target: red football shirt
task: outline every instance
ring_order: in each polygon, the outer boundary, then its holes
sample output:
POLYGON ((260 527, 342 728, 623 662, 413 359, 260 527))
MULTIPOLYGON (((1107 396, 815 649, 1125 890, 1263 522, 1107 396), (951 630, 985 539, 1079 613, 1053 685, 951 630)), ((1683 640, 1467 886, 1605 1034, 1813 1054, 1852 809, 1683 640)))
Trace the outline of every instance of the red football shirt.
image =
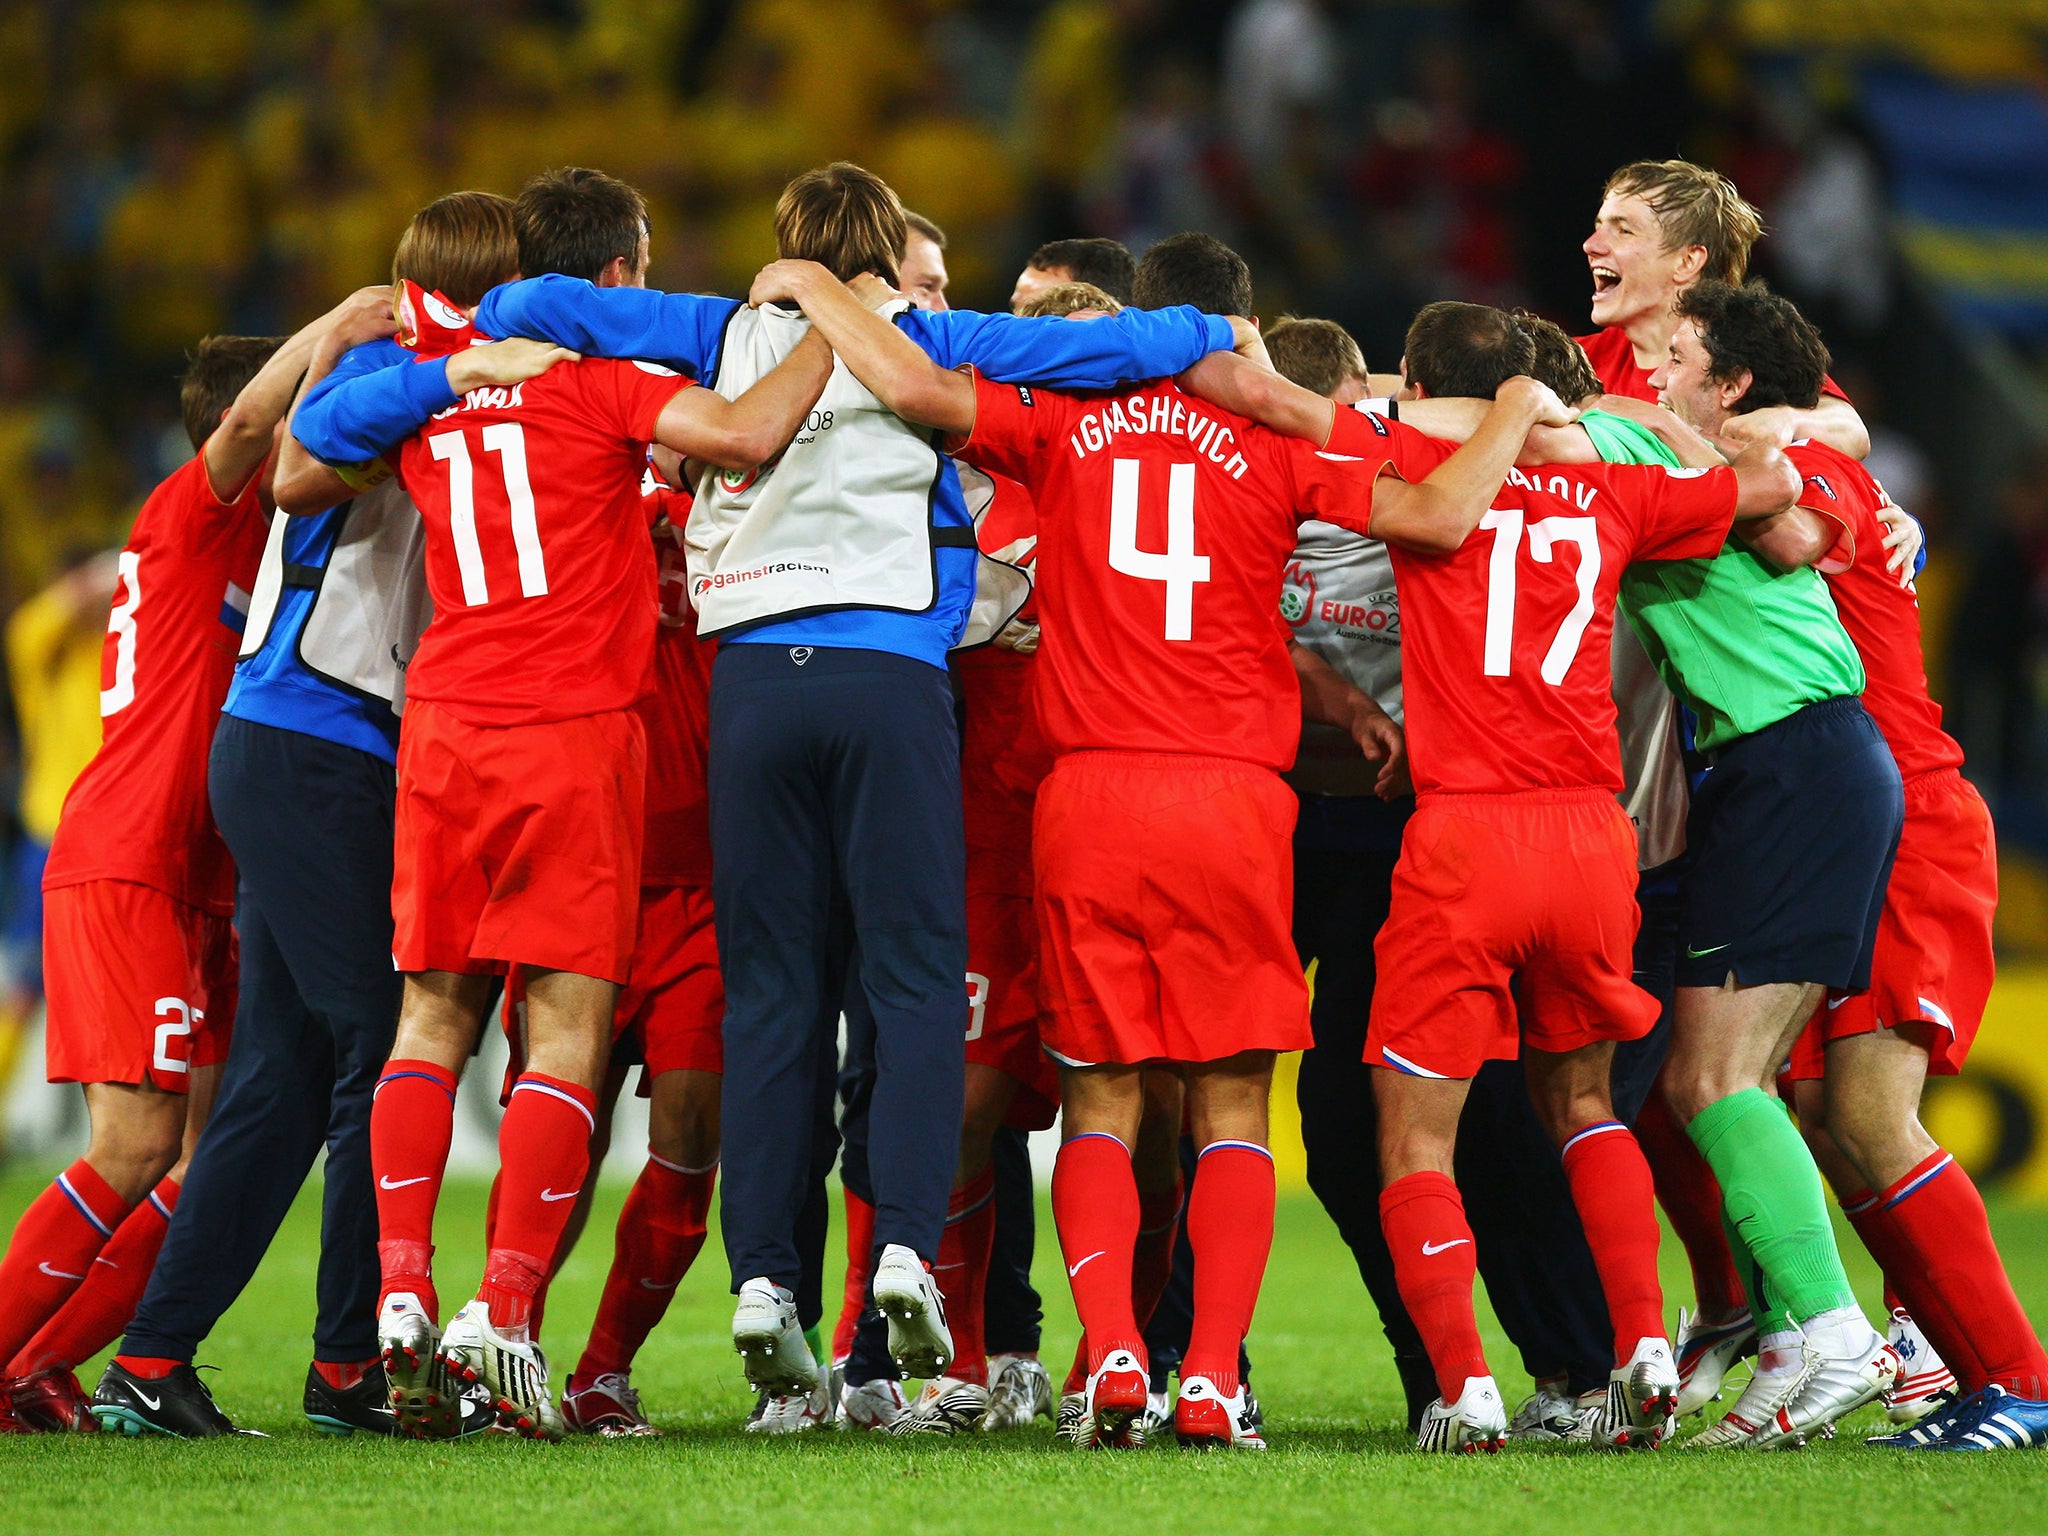
MULTIPOLYGON (((1600 788, 1619 793, 1623 784, 1612 694, 1611 643, 1619 584, 1625 567, 1635 560, 1708 558, 1718 553, 1730 530, 1738 494, 1733 470, 1684 471, 1655 466, 1574 464, 1510 472, 1480 525, 1453 554, 1424 554, 1389 544, 1401 607, 1403 702, 1410 764, 1418 792, 1508 793, 1549 788, 1600 788)), ((1396 472, 1411 482, 1420 479, 1456 449, 1401 424, 1366 415, 1358 419, 1391 438, 1396 472)))
POLYGON ((646 732, 645 840, 641 879, 643 886, 709 885, 711 876, 708 803, 708 691, 716 644, 698 639, 681 535, 692 502, 689 496, 661 485, 649 475, 647 511, 666 519, 655 524, 653 536, 658 559, 660 615, 654 643, 652 687, 636 706, 646 732))
POLYGON ((1841 525, 1847 537, 1821 566, 1842 623, 1861 654, 1867 680, 1863 702, 1884 735, 1905 778, 1962 765, 1963 750, 1942 728, 1942 708, 1930 698, 1924 667, 1920 613, 1916 595, 1886 569, 1885 528, 1875 515, 1884 493, 1862 464, 1821 443, 1794 443, 1786 452, 1805 481, 1799 504, 1841 525))
POLYGON ((1300 730, 1300 701, 1277 604, 1282 570, 1295 548, 1299 521, 1314 517, 1364 532, 1377 468, 1271 432, 1179 391, 1169 380, 1086 398, 977 380, 977 422, 959 454, 970 463, 1024 482, 1038 510, 1038 717, 1052 751, 1108 750, 1194 754, 1241 759, 1279 770, 1292 762, 1300 730))
MULTIPOLYGON (((1035 704, 1036 650, 1022 651, 991 643, 957 653, 954 663, 964 703, 962 778, 971 821, 978 801, 989 798, 1030 800, 1051 764, 1051 754, 1040 731, 1035 704)), ((1037 518, 1030 492, 1017 481, 1001 475, 986 475, 992 499, 977 525, 977 542, 984 555, 1021 567, 1037 579, 1037 518)), ((1015 618, 1018 624, 1037 626, 1036 589, 1015 618)))
MULTIPOLYGON (((1604 390, 1609 394, 1656 403, 1657 391, 1648 384, 1654 369, 1645 369, 1636 364, 1633 345, 1625 331, 1618 327, 1607 327, 1593 334, 1576 338, 1584 350, 1604 390)), ((1844 399, 1848 398, 1830 376, 1823 382, 1823 393, 1844 399)))
POLYGON ((259 497, 260 469, 232 502, 219 501, 212 489, 200 455, 160 483, 143 505, 118 561, 120 572, 102 658, 102 747, 69 791, 44 873, 45 890, 93 879, 119 879, 149 885, 181 901, 226 916, 234 910, 235 871, 210 813, 206 778, 211 744, 233 670, 268 526, 259 497))
POLYGON ((427 580, 435 612, 407 672, 407 696, 437 704, 472 726, 502 727, 586 716, 631 707, 647 688, 654 641, 657 569, 640 490, 648 446, 662 408, 692 381, 654 364, 598 359, 561 364, 519 386, 473 390, 403 444, 397 469, 427 528, 427 580))

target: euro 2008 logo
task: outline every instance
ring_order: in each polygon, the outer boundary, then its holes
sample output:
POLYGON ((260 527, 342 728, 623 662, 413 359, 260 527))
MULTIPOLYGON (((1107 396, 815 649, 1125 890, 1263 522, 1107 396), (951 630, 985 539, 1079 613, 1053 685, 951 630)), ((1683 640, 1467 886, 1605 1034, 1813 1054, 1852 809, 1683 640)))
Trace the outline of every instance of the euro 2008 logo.
POLYGON ((1314 575, 1297 562, 1293 562, 1285 569, 1279 603, 1280 616, 1291 626, 1298 627, 1305 622, 1313 609, 1316 587, 1314 575))

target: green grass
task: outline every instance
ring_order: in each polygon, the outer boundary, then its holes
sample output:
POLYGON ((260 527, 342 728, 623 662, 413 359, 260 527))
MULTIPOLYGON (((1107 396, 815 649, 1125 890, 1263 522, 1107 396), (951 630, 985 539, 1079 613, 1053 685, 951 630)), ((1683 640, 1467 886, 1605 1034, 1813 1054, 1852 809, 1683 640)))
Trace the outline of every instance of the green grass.
MULTIPOLYGON (((1405 1451, 1398 1386, 1355 1271, 1311 1197, 1282 1197, 1277 1247, 1252 1342, 1273 1450, 1265 1456, 1196 1456, 1165 1447, 1116 1456, 1056 1450, 1045 1427, 996 1441, 899 1443, 873 1435, 822 1434, 764 1442, 737 1429, 749 1401, 724 1331, 730 1315, 715 1238, 634 1372, 664 1438, 637 1442, 405 1444, 317 1438, 297 1412, 309 1348, 317 1205, 303 1198, 253 1285, 203 1349, 221 1402, 237 1420, 274 1438, 189 1444, 87 1437, 0 1439, 0 1533, 116 1532, 522 1530, 553 1533, 986 1532, 1009 1528, 1069 1536, 1161 1532, 1532 1532, 1747 1532, 1794 1526, 1819 1532, 2017 1532, 2048 1525, 2048 1461, 2026 1453, 1939 1457, 1866 1451, 1859 1442, 1880 1420, 1867 1411, 1835 1443, 1788 1455, 1639 1456, 1517 1447, 1496 1458, 1422 1458, 1405 1451)), ((621 1190, 607 1187, 587 1240, 556 1285, 547 1338, 565 1371, 596 1303, 621 1190)), ((2048 1316, 2048 1211, 2005 1205, 1994 1213, 2019 1292, 2037 1317, 2048 1316)), ((457 1184, 443 1204, 444 1296, 458 1300, 474 1277, 482 1188, 457 1184)), ((1047 1356, 1062 1358, 1074 1335, 1070 1303, 1053 1247, 1042 1240, 1039 1282, 1048 1300, 1047 1356)), ((41 1186, 36 1173, 0 1174, 0 1231, 41 1186)), ((1489 1315, 1488 1346, 1511 1401, 1527 1388, 1489 1315)), ((1876 1316, 1875 1274, 1849 1237, 1857 1283, 1876 1316)), ((1684 1296, 1681 1263, 1667 1239, 1665 1272, 1673 1303, 1684 1296)))

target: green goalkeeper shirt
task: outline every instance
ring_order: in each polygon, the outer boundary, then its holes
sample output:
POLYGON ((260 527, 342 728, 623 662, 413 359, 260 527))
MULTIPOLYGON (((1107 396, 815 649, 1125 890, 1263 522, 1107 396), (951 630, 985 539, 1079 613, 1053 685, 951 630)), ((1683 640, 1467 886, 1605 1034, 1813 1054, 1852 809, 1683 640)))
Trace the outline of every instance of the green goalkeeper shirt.
MULTIPOLYGON (((1843 629, 1823 577, 1809 566, 1782 572, 1733 537, 1713 559, 1634 562, 1623 575, 1619 607, 1665 681, 1698 718, 1698 748, 1708 752, 1777 722, 1813 702, 1864 692, 1865 674, 1855 646, 1843 629)), ((1680 464, 1668 446, 1649 429, 1628 419, 1593 411, 1579 421, 1605 462, 1680 464)))

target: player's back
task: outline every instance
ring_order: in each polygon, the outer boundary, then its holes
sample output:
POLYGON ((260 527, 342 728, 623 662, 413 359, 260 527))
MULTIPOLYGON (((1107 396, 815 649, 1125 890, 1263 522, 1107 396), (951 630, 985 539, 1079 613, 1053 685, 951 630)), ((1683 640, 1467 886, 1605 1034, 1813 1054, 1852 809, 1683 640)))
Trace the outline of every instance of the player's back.
MULTIPOLYGON (((1419 793, 1516 793, 1537 789, 1622 788, 1610 662, 1616 599, 1623 570, 1633 560, 1711 557, 1726 538, 1737 499, 1732 471, 1673 471, 1659 466, 1564 465, 1510 472, 1478 526, 1453 553, 1431 554, 1393 546, 1403 625, 1403 690, 1411 767, 1419 793)), ((1453 453, 1455 446, 1372 417, 1393 439, 1395 468, 1412 483, 1453 453)))
POLYGON ((1238 759, 1278 770, 1292 761, 1299 732, 1299 694, 1275 602, 1301 519, 1311 515, 1363 529, 1369 505, 1369 472, 1354 460, 1323 456, 1308 443, 1278 436, 1182 392, 1168 380, 1090 398, 981 382, 977 382, 977 422, 960 456, 1028 484, 1038 509, 1039 717, 1054 752, 1098 750, 1195 754, 1238 759))
POLYGON ((689 514, 690 496, 660 487, 647 497, 649 511, 661 519, 652 530, 659 575, 660 616, 654 644, 651 687, 635 708, 646 731, 648 765, 645 797, 646 837, 641 877, 642 885, 710 884, 708 765, 709 681, 716 644, 698 637, 681 529, 689 514))
POLYGON ((424 427, 400 452, 400 473, 428 529, 427 576, 435 614, 408 671, 408 697, 441 705, 472 725, 503 726, 585 716, 629 707, 646 688, 654 635, 656 565, 641 488, 646 449, 663 406, 690 381, 659 365, 589 359, 561 364, 518 386, 475 389, 424 427))
POLYGON ((212 820, 207 794, 207 765, 215 726, 227 691, 267 530, 258 489, 263 476, 260 468, 231 502, 214 495, 202 453, 168 477, 146 500, 118 560, 119 577, 102 654, 102 747, 71 788, 45 875, 46 886, 106 877, 146 883, 191 904, 229 913, 233 904, 233 867, 212 820))
POLYGON ((1824 560, 1821 569, 1840 619, 1862 659, 1867 681, 1862 700, 1883 734, 1905 778, 1963 764, 1962 748, 1942 729, 1942 711, 1929 694, 1923 657, 1920 610, 1916 594, 1886 568, 1885 528, 1875 514, 1884 501, 1882 487, 1859 462, 1822 443, 1809 441, 1792 444, 1786 451, 1802 478, 1801 505, 1843 525, 1852 541, 1852 560, 1845 566, 1838 560, 1824 560))

